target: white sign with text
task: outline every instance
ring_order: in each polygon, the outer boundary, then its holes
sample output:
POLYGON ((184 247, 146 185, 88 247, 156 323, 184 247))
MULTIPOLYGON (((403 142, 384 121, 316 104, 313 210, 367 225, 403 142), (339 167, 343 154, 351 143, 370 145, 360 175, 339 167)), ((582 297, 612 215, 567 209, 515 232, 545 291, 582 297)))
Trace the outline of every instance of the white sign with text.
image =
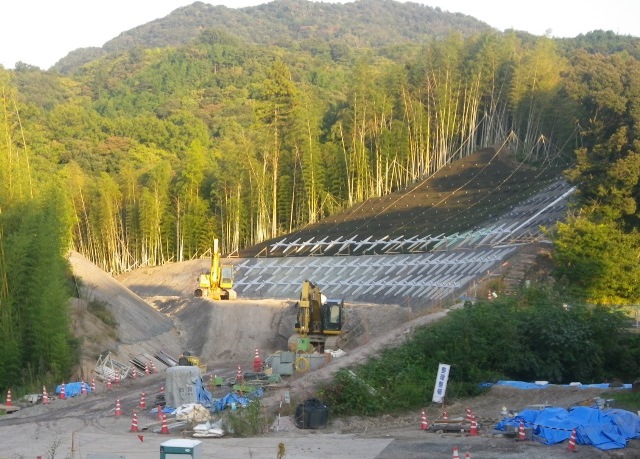
POLYGON ((438 370, 432 401, 436 403, 442 403, 445 396, 446 390, 449 374, 450 369, 450 365, 440 363, 438 369, 438 370))

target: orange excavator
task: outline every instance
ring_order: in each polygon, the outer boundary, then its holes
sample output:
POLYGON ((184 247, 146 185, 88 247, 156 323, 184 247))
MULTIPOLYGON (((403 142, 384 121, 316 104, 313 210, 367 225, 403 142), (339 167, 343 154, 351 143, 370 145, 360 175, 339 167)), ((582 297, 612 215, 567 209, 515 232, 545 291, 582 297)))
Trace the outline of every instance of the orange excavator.
POLYGON ((215 300, 233 300, 237 299, 237 295, 233 288, 233 277, 234 273, 233 264, 221 264, 221 256, 218 239, 214 239, 211 268, 209 273, 204 273, 200 275, 198 280, 199 284, 194 293, 195 297, 209 297, 215 300))

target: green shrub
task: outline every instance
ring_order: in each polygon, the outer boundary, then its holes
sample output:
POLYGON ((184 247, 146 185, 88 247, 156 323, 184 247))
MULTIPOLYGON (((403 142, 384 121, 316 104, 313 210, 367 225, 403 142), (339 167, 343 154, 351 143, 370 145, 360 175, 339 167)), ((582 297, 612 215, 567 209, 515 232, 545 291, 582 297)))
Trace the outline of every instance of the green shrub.
POLYGON ((109 309, 106 302, 94 299, 88 302, 88 310, 95 316, 108 326, 115 328, 119 325, 113 314, 109 309))
POLYGON ((527 289, 512 297, 502 296, 492 301, 480 301, 451 312, 445 319, 419 330, 401 347, 385 350, 380 356, 360 366, 338 372, 333 382, 322 388, 320 397, 328 404, 335 415, 373 415, 423 406, 431 401, 439 363, 451 364, 447 395, 447 399, 476 395, 481 392, 481 383, 513 378, 526 381, 547 380, 557 384, 578 381, 589 383, 618 379, 625 381, 634 380, 640 369, 640 336, 627 332, 624 314, 614 309, 580 305, 567 306, 553 291, 537 287, 527 289))
POLYGON ((230 411, 227 415, 225 422, 225 432, 236 437, 247 437, 255 435, 262 434, 268 423, 266 418, 262 413, 260 401, 257 399, 251 401, 247 407, 242 407, 235 411, 230 411))

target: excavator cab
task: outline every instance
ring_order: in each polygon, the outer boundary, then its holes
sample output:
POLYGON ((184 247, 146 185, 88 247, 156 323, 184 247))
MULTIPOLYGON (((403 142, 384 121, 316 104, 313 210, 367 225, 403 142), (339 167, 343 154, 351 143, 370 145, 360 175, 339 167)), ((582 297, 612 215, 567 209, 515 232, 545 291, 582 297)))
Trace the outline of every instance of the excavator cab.
POLYGON ((328 332, 337 331, 342 331, 342 313, 344 305, 343 300, 335 299, 328 299, 324 305, 322 305, 323 329, 328 332))

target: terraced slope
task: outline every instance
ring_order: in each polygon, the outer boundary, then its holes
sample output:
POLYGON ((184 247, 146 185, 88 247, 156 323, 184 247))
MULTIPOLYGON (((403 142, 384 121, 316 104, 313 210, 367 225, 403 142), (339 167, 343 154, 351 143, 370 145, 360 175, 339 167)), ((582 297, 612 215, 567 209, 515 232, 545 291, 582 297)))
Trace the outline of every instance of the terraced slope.
MULTIPOLYGON (((418 237, 456 234, 489 224, 524 200, 559 178, 563 169, 560 165, 548 163, 536 168, 517 162, 509 151, 488 148, 457 161, 411 187, 380 198, 368 200, 341 213, 330 217, 286 236, 273 239, 240 251, 237 256, 244 258, 259 256, 308 256, 314 245, 283 253, 283 243, 313 241, 355 240, 353 241, 406 239, 418 237)), ((335 254, 339 246, 333 246, 328 250, 323 250, 323 254, 335 254)))

